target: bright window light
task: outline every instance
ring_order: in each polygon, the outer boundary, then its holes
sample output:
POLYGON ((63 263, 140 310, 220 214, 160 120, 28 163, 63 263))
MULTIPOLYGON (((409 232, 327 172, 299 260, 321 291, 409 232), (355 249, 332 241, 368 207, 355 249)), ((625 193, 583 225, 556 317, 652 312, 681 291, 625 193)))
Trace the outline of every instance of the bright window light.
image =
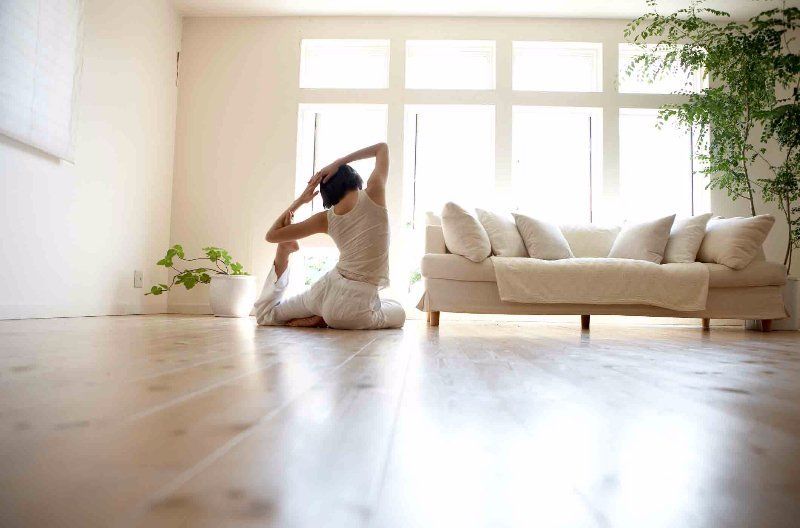
POLYGON ((546 220, 559 223, 588 222, 592 220, 593 195, 600 189, 601 159, 601 109, 585 108, 514 106, 512 112, 512 150, 514 162, 512 172, 513 204, 521 211, 546 220))
POLYGON ((481 206, 494 191, 494 107, 479 105, 408 105, 406 109, 405 148, 405 209, 407 221, 424 227, 427 210, 440 215, 443 205, 448 201, 454 201, 468 207, 481 206))
POLYGON ((495 115, 493 106, 473 105, 407 105, 405 109, 404 148, 403 228, 395 240, 402 253, 396 268, 399 272, 392 286, 406 295, 404 299, 411 307, 419 300, 422 290, 420 263, 424 251, 425 213, 429 211, 439 215, 446 202, 453 201, 467 208, 486 207, 494 194, 495 140, 495 115))
MULTIPOLYGON (((387 141, 387 105, 331 104, 301 104, 299 110, 298 127, 297 166, 295 189, 297 194, 306 187, 308 181, 315 172, 344 155, 369 145, 387 141)), ((359 160, 351 164, 366 182, 374 167, 374 159, 359 160)), ((321 201, 319 196, 308 206, 304 206, 297 214, 298 219, 306 218, 311 214, 322 210, 321 201)))
POLYGON ((676 213, 679 217, 702 213, 708 210, 707 192, 704 188, 702 176, 693 176, 695 161, 693 134, 668 122, 658 128, 658 109, 621 109, 619 126, 620 140, 620 193, 625 219, 632 221, 645 220, 676 213))
POLYGON ((367 89, 382 89, 388 87, 389 51, 389 40, 308 39, 302 39, 301 46, 300 88, 367 89))
POLYGON ((690 72, 677 66, 667 71, 662 72, 653 82, 643 76, 643 67, 638 66, 629 74, 627 70, 634 58, 648 49, 653 50, 653 46, 643 47, 630 44, 619 44, 619 93, 628 93, 666 94, 682 92, 697 92, 704 88, 707 84, 700 72, 690 72))
POLYGON ((461 89, 486 90, 495 88, 495 41, 443 40, 408 40, 406 44, 406 88, 415 89, 461 89))
POLYGON ((602 44, 587 42, 544 42, 514 41, 513 46, 513 89, 521 91, 594 92, 602 91, 602 44))

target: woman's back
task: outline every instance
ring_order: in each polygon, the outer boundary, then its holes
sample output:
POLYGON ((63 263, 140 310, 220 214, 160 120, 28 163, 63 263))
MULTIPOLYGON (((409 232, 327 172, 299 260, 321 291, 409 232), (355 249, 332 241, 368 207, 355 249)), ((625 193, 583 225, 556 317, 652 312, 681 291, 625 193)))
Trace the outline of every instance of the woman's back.
POLYGON ((389 225, 387 208, 375 204, 363 190, 358 190, 355 206, 346 213, 336 214, 332 208, 327 211, 328 233, 341 251, 337 269, 342 276, 348 279, 373 284, 379 287, 383 287, 389 284, 388 271, 389 225))

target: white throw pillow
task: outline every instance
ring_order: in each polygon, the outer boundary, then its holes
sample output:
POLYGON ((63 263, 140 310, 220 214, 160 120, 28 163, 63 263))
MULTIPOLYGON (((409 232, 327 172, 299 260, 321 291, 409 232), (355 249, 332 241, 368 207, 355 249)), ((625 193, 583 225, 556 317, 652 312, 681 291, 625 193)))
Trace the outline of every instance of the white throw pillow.
POLYGON ((775 221, 773 215, 759 215, 754 217, 712 218, 708 223, 705 236, 698 252, 698 258, 701 262, 722 264, 733 269, 742 269, 749 265, 757 256, 775 221))
POLYGON ((452 202, 448 202, 443 209, 441 218, 442 228, 446 246, 450 252, 464 257, 475 262, 480 262, 486 259, 491 253, 491 247, 488 235, 478 220, 463 208, 452 202))
POLYGON ((510 257, 527 257, 528 253, 525 245, 512 216, 508 214, 500 214, 480 209, 476 209, 478 219, 488 234, 493 254, 497 256, 510 257))
POLYGON ((425 213, 426 215, 426 225, 439 226, 441 226, 441 217, 432 212, 429 211, 425 213))
POLYGON ((668 242, 664 254, 663 263, 691 263, 696 261, 697 255, 705 234, 707 225, 712 216, 711 212, 710 213, 694 216, 688 218, 676 219, 672 227, 668 242))
POLYGON ((604 258, 608 256, 609 252, 621 229, 619 226, 600 226, 593 224, 568 224, 559 226, 561 231, 568 243, 573 254, 578 258, 604 258))
POLYGON ((574 256, 566 239, 557 225, 549 223, 520 214, 513 213, 518 229, 530 257, 545 260, 556 260, 573 258, 574 256))
POLYGON ((652 221, 625 226, 614 242, 608 257, 649 261, 658 264, 662 262, 666 246, 670 235, 670 231, 675 218, 675 214, 652 221))

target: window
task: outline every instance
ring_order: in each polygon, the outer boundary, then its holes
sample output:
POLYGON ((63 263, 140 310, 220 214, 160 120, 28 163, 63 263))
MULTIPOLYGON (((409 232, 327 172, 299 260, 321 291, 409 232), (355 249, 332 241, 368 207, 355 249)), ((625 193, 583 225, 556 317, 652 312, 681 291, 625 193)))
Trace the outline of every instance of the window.
POLYGON ((420 263, 424 250, 424 231, 426 212, 433 212, 438 215, 447 201, 453 201, 466 207, 487 206, 487 198, 494 195, 495 118, 493 106, 471 105, 408 105, 405 110, 404 151, 403 222, 404 228, 394 242, 403 250, 397 276, 401 282, 394 285, 411 307, 417 302, 422 292, 420 263))
POLYGON ((301 250, 290 257, 293 261, 290 267, 289 283, 286 294, 287 298, 305 291, 334 267, 338 261, 339 255, 337 248, 324 239, 318 239, 312 238, 305 241, 301 245, 301 250))
POLYGON ((429 211, 439 214, 445 202, 452 201, 469 206, 481 205, 494 191, 494 135, 495 127, 493 106, 473 105, 411 105, 406 107, 405 148, 405 173, 404 196, 406 223, 413 226, 425 226, 425 213, 429 211))
POLYGON ((699 91, 706 85, 703 76, 698 72, 690 72, 676 66, 662 73, 652 82, 643 76, 643 70, 639 65, 629 74, 627 70, 634 58, 644 52, 645 48, 630 44, 619 44, 619 93, 635 93, 666 94, 684 91, 695 92, 699 91))
POLYGON ((375 89, 388 88, 389 53, 389 40, 307 39, 303 39, 301 43, 300 88, 328 88, 375 89))
POLYGON ((417 89, 467 89, 482 90, 495 89, 495 41, 445 40, 408 40, 406 44, 406 88, 417 89))
POLYGON ((546 220, 562 223, 591 221, 595 192, 599 197, 601 166, 601 110, 590 108, 542 107, 515 106, 512 111, 512 150, 514 162, 512 172, 513 204, 521 210, 546 220))
POLYGON ((73 157, 77 100, 81 63, 83 2, 76 0, 52 0, 45 2, 32 2, 28 0, 3 0, 0 4, 0 95, 0 133, 32 146, 59 158, 71 161, 73 157))
POLYGON ((695 148, 693 135, 671 123, 658 127, 658 109, 620 109, 620 193, 625 219, 634 221, 648 219, 675 213, 680 217, 707 212, 709 207, 708 195, 701 177, 694 178, 693 172, 695 165, 695 148))
MULTIPOLYGON (((387 127, 387 105, 330 104, 324 105, 301 104, 299 109, 298 130, 297 167, 295 189, 298 194, 305 188, 309 179, 314 173, 339 157, 368 145, 386 141, 387 127)), ((351 164, 366 182, 374 167, 374 160, 368 159, 351 164)), ((298 220, 307 217, 312 213, 322 210, 321 199, 318 195, 311 204, 298 211, 298 220)))
POLYGON ((592 92, 602 91, 602 44, 582 42, 538 42, 517 41, 513 43, 513 90, 592 92))

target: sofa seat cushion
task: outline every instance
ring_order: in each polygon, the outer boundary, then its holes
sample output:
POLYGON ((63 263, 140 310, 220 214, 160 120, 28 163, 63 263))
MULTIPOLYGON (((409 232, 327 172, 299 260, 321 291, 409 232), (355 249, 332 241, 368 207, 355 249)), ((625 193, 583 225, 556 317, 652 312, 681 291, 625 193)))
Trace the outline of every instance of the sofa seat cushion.
POLYGON ((786 270, 784 266, 778 263, 762 261, 754 261, 744 268, 737 271, 722 264, 710 263, 705 264, 709 271, 709 288, 715 288, 781 286, 786 283, 786 270))
MULTIPOLYGON (((762 261, 755 261, 744 269, 734 270, 723 265, 711 263, 705 264, 709 271, 709 288, 715 288, 757 287, 768 286, 783 286, 786 282, 786 272, 784 267, 778 263, 762 261)), ((473 262, 461 256, 453 254, 425 254, 422 259, 421 272, 424 277, 432 279, 446 279, 460 281, 485 282, 496 282, 496 277, 492 259, 487 259, 479 263, 473 262)))
POLYGON ((427 254, 422 257, 421 274, 427 279, 447 279, 461 281, 486 282, 495 282, 496 280, 492 259, 486 259, 477 263, 459 255, 451 254, 427 254))

